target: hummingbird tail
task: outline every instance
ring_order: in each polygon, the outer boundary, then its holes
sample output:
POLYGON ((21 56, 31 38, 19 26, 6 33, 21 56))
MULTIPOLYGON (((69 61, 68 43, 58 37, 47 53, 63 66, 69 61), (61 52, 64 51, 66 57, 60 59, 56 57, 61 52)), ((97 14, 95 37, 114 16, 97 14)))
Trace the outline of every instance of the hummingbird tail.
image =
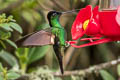
POLYGON ((60 69, 62 74, 64 74, 63 63, 63 55, 62 57, 61 53, 58 52, 60 51, 56 52, 55 53, 59 63, 60 69))
POLYGON ((60 57, 58 59, 60 60, 58 60, 60 68, 62 74, 64 74, 63 63, 63 56, 59 55, 58 57, 60 57))
POLYGON ((59 63, 60 69, 62 74, 64 74, 63 63, 63 55, 61 53, 61 48, 59 46, 55 45, 53 45, 54 50, 59 63))

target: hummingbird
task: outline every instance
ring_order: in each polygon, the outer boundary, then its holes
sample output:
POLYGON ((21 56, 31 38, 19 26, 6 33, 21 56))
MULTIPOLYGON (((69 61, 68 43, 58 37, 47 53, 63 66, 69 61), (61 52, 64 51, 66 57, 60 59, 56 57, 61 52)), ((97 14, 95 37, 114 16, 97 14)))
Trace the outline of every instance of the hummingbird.
POLYGON ((63 64, 64 54, 64 50, 66 46, 67 48, 68 44, 66 42, 66 32, 64 28, 65 27, 62 27, 59 20, 61 15, 63 14, 75 12, 77 10, 72 10, 70 11, 61 12, 57 11, 50 11, 47 16, 48 22, 49 20, 49 26, 50 24, 52 34, 55 35, 53 47, 55 53, 59 63, 60 69, 62 74, 64 74, 63 64))
POLYGON ((42 30, 31 33, 27 35, 16 41, 16 43, 18 47, 23 47, 24 45, 24 47, 39 46, 49 45, 53 45, 53 49, 55 53, 59 63, 61 72, 62 74, 64 73, 63 66, 63 61, 64 49, 66 45, 65 35, 65 31, 64 27, 62 27, 59 21, 60 16, 62 15, 62 12, 55 11, 51 11, 49 12, 48 13, 47 18, 50 26, 51 27, 43 30, 42 30))
POLYGON ((59 19, 62 14, 62 12, 52 11, 50 11, 47 16, 51 29, 52 34, 55 35, 55 39, 54 42, 55 42, 53 46, 53 48, 54 50, 59 63, 61 72, 63 75, 64 72, 63 67, 63 63, 64 49, 66 45, 65 35, 65 31, 64 27, 61 26, 59 19))
POLYGON ((62 74, 64 74, 63 64, 64 50, 66 46, 67 46, 65 37, 66 33, 65 29, 63 29, 65 28, 61 26, 59 19, 62 14, 67 13, 75 12, 75 10, 70 11, 62 12, 56 11, 52 11, 48 12, 47 17, 50 27, 50 28, 45 29, 43 30, 37 31, 27 35, 20 39, 16 41, 16 45, 17 43, 18 47, 25 46, 23 47, 36 46, 40 46, 49 45, 53 45, 53 47, 54 51, 59 63, 60 69, 62 74))

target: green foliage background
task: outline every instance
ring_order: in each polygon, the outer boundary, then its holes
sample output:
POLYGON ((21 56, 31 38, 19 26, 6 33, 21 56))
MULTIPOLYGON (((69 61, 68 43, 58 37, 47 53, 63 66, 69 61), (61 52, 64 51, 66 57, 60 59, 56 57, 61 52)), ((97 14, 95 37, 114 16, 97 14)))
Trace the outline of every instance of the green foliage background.
MULTIPOLYGON (((23 36, 35 31, 38 30, 44 29, 49 27, 49 25, 46 17, 48 12, 52 10, 61 11, 65 11, 75 9, 79 9, 84 7, 89 4, 90 4, 94 7, 98 4, 98 0, 0 0, 0 14, 1 12, 0 19, 0 63, 1 61, 0 68, 0 80, 9 80, 18 78, 18 80, 28 80, 28 77, 27 79, 23 76, 28 75, 29 75, 29 79, 32 80, 63 80, 61 79, 63 78, 54 76, 50 73, 59 71, 59 67, 55 56, 53 51, 52 46, 49 45, 41 47, 23 48, 17 48, 16 44, 14 42, 23 36), (1 13, 6 13, 4 14, 1 13)), ((72 48, 68 48, 64 51, 66 51, 65 62, 65 70, 70 70, 68 71, 74 70, 78 70, 82 69, 87 68, 90 66, 98 64, 116 59, 119 57, 120 49, 119 50, 120 46, 117 42, 111 42, 113 43, 102 44, 95 46, 87 47, 78 49, 72 48), (68 53, 72 53, 68 59, 68 53), (72 49, 72 52, 69 50, 72 49)), ((78 76, 69 76, 64 78, 64 80, 114 80, 118 79, 120 75, 120 72, 119 67, 117 71, 116 66, 115 67, 107 69, 108 70, 101 70, 99 75, 92 74, 92 75, 84 77, 85 78, 78 76)), ((71 26, 77 14, 76 13, 74 14, 66 14, 61 16, 60 21, 63 27, 66 29, 67 33, 67 40, 71 40, 71 26)))

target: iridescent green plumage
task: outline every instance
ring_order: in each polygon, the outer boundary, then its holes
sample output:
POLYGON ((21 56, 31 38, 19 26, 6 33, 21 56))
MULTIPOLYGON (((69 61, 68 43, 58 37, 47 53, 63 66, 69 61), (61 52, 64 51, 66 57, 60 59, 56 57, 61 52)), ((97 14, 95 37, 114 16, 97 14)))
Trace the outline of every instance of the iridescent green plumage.
POLYGON ((51 11, 49 12, 47 18, 48 16, 49 23, 52 29, 52 32, 51 30, 52 34, 56 35, 55 36, 55 44, 53 46, 55 53, 58 59, 62 74, 63 74, 64 70, 63 72, 63 62, 64 50, 65 44, 66 46, 65 40, 66 42, 65 37, 65 29, 63 28, 59 22, 59 18, 62 13, 61 12, 51 11))
POLYGON ((65 30, 61 25, 59 21, 59 18, 62 13, 60 12, 52 11, 48 13, 48 17, 49 23, 52 28, 52 34, 53 34, 57 37, 59 38, 60 44, 61 46, 65 46, 65 30))

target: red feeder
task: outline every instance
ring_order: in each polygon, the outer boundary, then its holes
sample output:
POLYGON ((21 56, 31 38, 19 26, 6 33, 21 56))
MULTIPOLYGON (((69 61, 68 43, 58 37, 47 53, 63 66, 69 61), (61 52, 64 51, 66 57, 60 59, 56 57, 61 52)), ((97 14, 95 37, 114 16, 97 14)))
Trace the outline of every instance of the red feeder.
POLYGON ((81 10, 79 12, 72 26, 71 32, 72 36, 72 39, 75 40, 79 39, 80 37, 80 41, 84 41, 89 40, 90 42, 85 44, 79 45, 80 46, 76 45, 75 46, 75 41, 69 41, 68 43, 72 45, 74 47, 79 48, 88 46, 95 45, 103 43, 105 43, 113 41, 119 41, 120 39, 120 0, 100 0, 100 4, 99 9, 98 11, 98 6, 96 7, 92 10, 92 9, 91 5, 89 5, 81 10), (81 38, 85 35, 90 36, 90 38, 81 38))

